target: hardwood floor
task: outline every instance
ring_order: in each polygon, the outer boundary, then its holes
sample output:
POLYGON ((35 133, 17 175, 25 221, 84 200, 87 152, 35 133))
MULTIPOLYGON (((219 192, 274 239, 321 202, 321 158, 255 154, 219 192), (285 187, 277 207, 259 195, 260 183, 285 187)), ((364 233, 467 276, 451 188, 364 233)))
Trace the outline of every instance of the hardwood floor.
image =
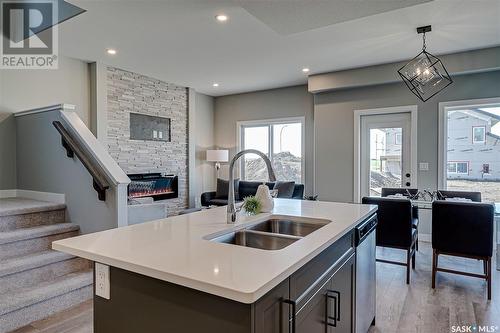
MULTIPOLYGON (((486 294, 486 282, 479 279, 443 273, 438 273, 435 290, 431 289, 431 272, 432 250, 430 244, 421 242, 417 257, 416 269, 411 272, 411 285, 405 285, 405 267, 381 263, 377 263, 377 310, 376 325, 370 329, 369 333, 432 333, 451 332, 451 325, 476 325, 500 326, 500 272, 493 266, 493 285, 492 300, 488 302, 486 294)), ((92 316, 92 302, 86 302, 78 306, 18 330, 12 333, 91 333, 93 329, 92 316)), ((442 256, 440 260, 440 266, 458 269, 465 269, 472 272, 482 272, 483 267, 480 261, 442 256)), ((378 249, 378 256, 392 260, 404 260, 405 252, 389 249, 378 249)), ((500 332, 499 328, 494 332, 500 332)))
MULTIPOLYGON (((496 270, 496 265, 493 265, 492 300, 487 302, 486 282, 480 279, 438 272, 436 280, 436 290, 431 288, 432 251, 430 243, 419 242, 420 247, 416 259, 416 269, 411 272, 411 280, 410 285, 406 285, 405 276, 405 267, 381 263, 377 263, 377 302, 376 325, 370 329, 370 333, 380 332, 389 333, 395 332, 414 333, 430 333, 451 332, 452 326, 463 325, 476 325, 499 326, 494 332, 500 332, 500 272, 496 270)), ((440 256, 439 266, 473 272, 482 273, 483 268, 482 261, 444 256, 440 256)), ((405 252, 396 250, 379 248, 376 255, 380 258, 388 258, 392 260, 404 260, 405 252)))
POLYGON ((46 319, 35 322, 27 326, 11 332, 12 333, 93 333, 93 310, 92 299, 74 307, 46 318, 46 319))

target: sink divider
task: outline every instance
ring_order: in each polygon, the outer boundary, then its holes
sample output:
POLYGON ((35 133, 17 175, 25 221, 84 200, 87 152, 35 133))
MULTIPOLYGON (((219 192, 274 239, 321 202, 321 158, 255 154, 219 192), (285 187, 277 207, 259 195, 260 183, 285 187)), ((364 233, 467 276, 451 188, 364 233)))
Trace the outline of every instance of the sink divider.
POLYGON ((267 236, 290 239, 299 240, 305 237, 299 236, 286 234, 282 234, 270 232, 261 231, 243 228, 235 232, 244 232, 248 233, 259 234, 267 236))

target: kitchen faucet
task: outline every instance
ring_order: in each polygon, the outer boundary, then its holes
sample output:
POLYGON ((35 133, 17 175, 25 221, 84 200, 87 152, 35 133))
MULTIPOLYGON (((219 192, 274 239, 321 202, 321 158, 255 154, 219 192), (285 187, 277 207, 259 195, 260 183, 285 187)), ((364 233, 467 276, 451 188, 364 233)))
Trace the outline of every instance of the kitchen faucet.
POLYGON ((246 154, 255 154, 261 157, 264 161, 266 165, 269 177, 270 182, 276 182, 276 177, 270 161, 268 157, 263 153, 257 150, 253 149, 248 149, 239 152, 234 156, 230 163, 229 168, 229 188, 228 195, 227 218, 227 224, 233 224, 236 222, 237 212, 235 205, 234 182, 234 176, 233 172, 235 163, 240 157, 246 154))

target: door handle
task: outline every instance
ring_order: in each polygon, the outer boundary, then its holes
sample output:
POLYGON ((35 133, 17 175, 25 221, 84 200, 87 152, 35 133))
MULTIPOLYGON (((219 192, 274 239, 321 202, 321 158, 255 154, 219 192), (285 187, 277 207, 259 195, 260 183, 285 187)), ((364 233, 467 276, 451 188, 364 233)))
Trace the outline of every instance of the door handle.
POLYGON ((333 290, 327 290, 326 297, 326 323, 328 326, 337 327, 337 322, 341 321, 340 320, 340 309, 341 311, 340 302, 340 292, 333 290), (329 306, 330 300, 334 301, 333 306, 334 304, 334 315, 330 317, 330 311, 329 306))
POLYGON ((291 308, 291 316, 288 317, 288 321, 289 327, 291 333, 295 333, 296 331, 296 302, 292 300, 288 299, 284 299, 282 302, 289 305, 291 308))

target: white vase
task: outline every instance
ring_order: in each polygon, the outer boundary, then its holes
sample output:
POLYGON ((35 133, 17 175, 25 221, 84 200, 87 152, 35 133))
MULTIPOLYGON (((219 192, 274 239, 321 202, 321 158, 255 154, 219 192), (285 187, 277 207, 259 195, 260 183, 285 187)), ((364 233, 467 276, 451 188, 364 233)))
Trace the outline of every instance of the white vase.
POLYGON ((269 189, 267 185, 263 184, 258 187, 255 197, 261 202, 262 206, 262 207, 261 211, 265 213, 270 212, 273 210, 274 206, 274 202, 269 189))

